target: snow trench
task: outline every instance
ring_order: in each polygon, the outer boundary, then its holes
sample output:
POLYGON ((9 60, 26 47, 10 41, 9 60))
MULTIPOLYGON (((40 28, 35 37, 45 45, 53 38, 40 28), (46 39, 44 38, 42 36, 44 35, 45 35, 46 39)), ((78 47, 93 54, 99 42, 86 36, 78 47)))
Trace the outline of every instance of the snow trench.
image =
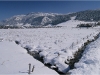
POLYGON ((74 58, 69 60, 69 63, 66 63, 70 65, 70 70, 66 73, 69 75, 70 75, 70 72, 69 71, 76 68, 74 67, 75 63, 78 63, 81 58, 83 54, 83 53, 89 44, 97 40, 100 36, 100 31, 95 37, 94 35, 94 39, 90 40, 88 40, 78 49, 79 50, 75 52, 74 57, 74 58))
MULTIPOLYGON (((30 46, 26 45, 26 46, 22 48, 26 49, 28 54, 29 54, 39 61, 43 63, 44 63, 43 58, 44 57, 41 57, 37 51, 31 51, 32 48, 30 46)), ((51 64, 43 64, 46 66, 51 69, 55 70, 58 74, 65 74, 63 72, 59 72, 58 69, 59 68, 51 68, 51 64)), ((15 43, 19 45, 21 44, 20 40, 15 40, 15 43)))
MULTIPOLYGON (((25 48, 27 50, 28 54, 29 54, 39 61, 43 63, 43 64, 51 69, 53 69, 60 74, 63 74, 70 75, 69 71, 72 69, 74 69, 74 64, 78 62, 82 56, 82 54, 84 51, 87 45, 89 45, 89 44, 97 39, 98 39, 98 38, 100 34, 100 33, 96 34, 91 40, 91 38, 84 41, 85 42, 81 45, 80 46, 78 49, 78 50, 75 51, 73 55, 73 58, 67 59, 68 62, 65 61, 64 63, 60 61, 63 60, 59 57, 59 53, 56 54, 58 54, 57 58, 55 58, 51 61, 51 58, 49 62, 51 62, 51 63, 46 62, 48 63, 45 63, 44 59, 45 61, 46 52, 45 54, 42 50, 41 52, 41 48, 38 52, 36 51, 31 51, 32 47, 31 47, 28 45, 27 45, 22 48, 25 48)), ((15 43, 20 45, 21 44, 20 40, 16 40, 15 43)))
POLYGON ((95 37, 94 35, 94 39, 90 40, 88 40, 79 48, 77 49, 79 50, 74 53, 74 58, 69 60, 69 63, 66 64, 69 64, 71 69, 75 68, 74 67, 74 63, 79 61, 79 60, 82 56, 82 54, 84 51, 87 45, 88 45, 92 42, 93 42, 98 39, 100 33, 98 33, 95 37))

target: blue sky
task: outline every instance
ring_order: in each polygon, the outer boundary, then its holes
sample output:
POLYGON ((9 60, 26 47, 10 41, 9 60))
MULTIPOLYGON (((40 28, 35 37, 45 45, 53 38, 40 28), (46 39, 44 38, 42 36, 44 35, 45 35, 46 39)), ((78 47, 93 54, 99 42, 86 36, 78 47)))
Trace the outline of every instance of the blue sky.
POLYGON ((8 18, 9 18, 15 15, 26 14, 32 12, 45 12, 60 13, 64 13, 75 12, 85 10, 91 9, 89 10, 96 9, 100 9, 100 1, 0 1, 0 20, 2 20, 8 18))

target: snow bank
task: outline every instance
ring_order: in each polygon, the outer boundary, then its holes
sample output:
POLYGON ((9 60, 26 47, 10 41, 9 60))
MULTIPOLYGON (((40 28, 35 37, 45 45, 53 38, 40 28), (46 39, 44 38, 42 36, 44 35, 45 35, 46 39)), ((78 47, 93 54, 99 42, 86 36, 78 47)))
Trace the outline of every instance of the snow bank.
POLYGON ((34 64, 35 67, 33 72, 30 73, 33 75, 40 74, 44 74, 42 75, 47 74, 45 75, 51 74, 58 75, 55 71, 50 69, 46 67, 40 62, 34 59, 34 58, 27 54, 27 51, 21 47, 19 47, 21 46, 14 43, 16 42, 12 42, 5 41, 1 42, 0 43, 0 74, 16 74, 20 75, 21 74, 28 75, 28 64, 31 63, 32 67, 34 64))
POLYGON ((70 71, 71 75, 99 75, 100 73, 100 45, 99 47, 100 43, 99 40, 100 42, 100 37, 95 41, 93 42, 89 45, 87 47, 84 53, 83 54, 83 55, 79 62, 75 64, 75 69, 71 70, 70 71))

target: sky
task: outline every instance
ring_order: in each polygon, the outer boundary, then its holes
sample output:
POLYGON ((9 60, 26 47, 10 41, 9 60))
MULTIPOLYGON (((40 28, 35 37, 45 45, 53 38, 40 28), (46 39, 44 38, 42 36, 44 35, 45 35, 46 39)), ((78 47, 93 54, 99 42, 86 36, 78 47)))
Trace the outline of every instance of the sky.
POLYGON ((59 13, 63 14, 75 12, 86 10, 89 10, 100 9, 100 1, 22 1, 24 0, 20 1, 16 0, 18 1, 0 1, 0 20, 3 20, 11 17, 15 15, 28 14, 26 13, 35 12, 42 12, 51 13, 49 12, 55 13, 59 13))

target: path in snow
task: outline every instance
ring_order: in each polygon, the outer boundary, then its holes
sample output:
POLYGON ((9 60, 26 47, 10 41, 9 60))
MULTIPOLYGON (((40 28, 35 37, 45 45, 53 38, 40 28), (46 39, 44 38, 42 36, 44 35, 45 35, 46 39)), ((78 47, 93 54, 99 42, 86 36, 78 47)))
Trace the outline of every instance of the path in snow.
POLYGON ((75 64, 75 69, 74 69, 70 71, 71 75, 100 75, 100 35, 99 38, 95 41, 89 44, 85 50, 85 52, 84 52, 82 57, 79 62, 75 64))

